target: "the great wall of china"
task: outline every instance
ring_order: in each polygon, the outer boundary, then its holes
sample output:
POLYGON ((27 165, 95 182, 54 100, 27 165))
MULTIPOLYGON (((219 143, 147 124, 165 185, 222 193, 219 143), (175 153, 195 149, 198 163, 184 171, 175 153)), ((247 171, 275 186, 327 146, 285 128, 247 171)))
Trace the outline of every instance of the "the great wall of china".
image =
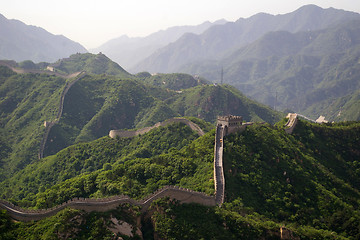
POLYGON ((51 129, 54 125, 58 123, 62 115, 65 97, 65 96, 70 89, 74 84, 85 76, 86 76, 85 72, 77 72, 68 76, 69 78, 73 78, 73 80, 71 81, 66 82, 66 84, 61 94, 58 110, 58 112, 55 120, 50 122, 45 122, 45 132, 42 139, 40 143, 39 151, 38 155, 39 159, 43 158, 44 151, 47 140, 51 129))
POLYGON ((0 60, 0 66, 4 66, 9 68, 14 72, 20 74, 25 74, 29 73, 38 74, 44 74, 53 75, 67 79, 73 79, 72 81, 68 81, 65 86, 61 94, 58 111, 55 121, 44 122, 45 130, 42 140, 41 139, 38 155, 39 159, 43 158, 43 155, 48 136, 52 127, 59 122, 63 111, 63 107, 66 94, 73 85, 79 80, 85 76, 85 71, 72 73, 73 74, 64 75, 54 71, 45 70, 29 69, 24 69, 16 67, 17 63, 14 61, 0 60))
POLYGON ((140 206, 142 212, 145 212, 154 200, 165 197, 178 200, 182 203, 197 203, 208 206, 215 206, 215 200, 213 196, 208 196, 206 194, 175 186, 165 186, 142 200, 135 200, 125 195, 99 199, 75 198, 49 209, 31 210, 24 209, 2 200, 0 200, 0 207, 7 210, 9 215, 13 218, 20 221, 35 221, 55 215, 58 212, 68 207, 89 212, 93 211, 104 212, 115 209, 120 205, 127 203, 133 205, 140 206))
MULTIPOLYGON (((226 135, 236 132, 241 132, 245 130, 247 126, 253 123, 242 123, 242 117, 234 116, 226 116, 218 118, 216 129, 214 151, 214 180, 215 196, 210 196, 203 193, 175 186, 165 186, 142 200, 135 200, 125 195, 108 198, 99 199, 75 198, 55 207, 49 209, 31 210, 24 209, 14 205, 4 200, 0 200, 0 208, 6 209, 11 217, 20 221, 35 221, 52 216, 66 207, 82 210, 89 212, 94 211, 103 212, 115 209, 121 204, 127 203, 141 207, 141 211, 146 211, 152 202, 157 199, 165 197, 178 200, 182 203, 197 203, 208 206, 221 206, 224 201, 225 195, 225 182, 223 164, 223 140, 226 135)), ((148 132, 156 127, 165 126, 172 123, 180 122, 186 124, 201 136, 205 134, 198 125, 187 119, 183 118, 172 118, 149 127, 133 131, 115 130, 111 130, 109 134, 110 138, 123 137, 131 137, 148 132)), ((58 114, 56 120, 50 123, 43 140, 45 142, 51 127, 60 119, 62 113, 64 100, 66 94, 73 84, 79 80, 84 76, 79 73, 75 79, 67 84, 62 92, 58 114)), ((285 131, 291 134, 297 122, 297 114, 288 114, 289 119, 285 127, 285 131)))
POLYGON ((289 134, 293 134, 292 133, 298 121, 298 115, 295 113, 289 113, 286 118, 288 118, 288 122, 285 125, 285 132, 289 134))
MULTIPOLYGON (((1 199, 0 202, 0 208, 6 209, 11 217, 20 221, 35 221, 54 215, 58 212, 67 207, 69 207, 86 211, 98 211, 103 212, 115 209, 121 204, 128 203, 134 205, 141 206, 141 211, 146 211, 147 209, 154 200, 164 197, 168 197, 172 199, 176 199, 182 203, 197 203, 208 206, 221 205, 224 201, 224 195, 225 185, 223 171, 222 156, 223 146, 218 143, 215 143, 215 148, 214 165, 216 174, 214 174, 215 196, 210 196, 203 193, 175 186, 166 186, 142 200, 134 200, 127 196, 115 196, 111 198, 99 199, 75 198, 53 208, 36 210, 29 210, 21 208, 1 199)), ((123 131, 113 130, 109 132, 110 137, 131 137, 136 135, 145 133, 156 127, 165 126, 172 123, 180 122, 186 124, 193 130, 197 132, 200 136, 204 135, 203 130, 196 124, 185 118, 174 118, 158 123, 151 127, 144 128, 136 131, 123 131)), ((220 135, 216 133, 215 140, 216 142, 220 142, 220 138, 222 139, 224 135, 223 131, 220 135)))
POLYGON ((164 122, 159 122, 154 125, 150 127, 146 127, 138 130, 111 130, 109 133, 109 137, 113 138, 120 137, 133 137, 139 135, 144 134, 155 128, 159 127, 163 126, 162 127, 172 123, 183 123, 189 126, 192 130, 198 132, 199 136, 203 136, 204 134, 203 130, 196 124, 193 122, 185 118, 180 117, 176 117, 163 121, 164 122))
MULTIPOLYGON (((197 203, 208 206, 220 205, 224 202, 225 192, 225 182, 223 166, 223 138, 227 135, 236 132, 241 132, 245 130, 247 126, 253 123, 242 123, 242 117, 232 116, 218 117, 216 129, 214 151, 214 178, 215 196, 210 196, 203 193, 175 186, 165 186, 142 200, 135 200, 125 195, 108 198, 99 199, 79 198, 75 198, 49 209, 31 210, 24 209, 6 201, 0 199, 0 208, 7 210, 9 215, 13 218, 20 221, 35 221, 55 215, 58 212, 68 207, 89 212, 94 211, 103 212, 115 209, 121 204, 127 203, 141 207, 141 211, 146 211, 152 202, 157 199, 165 197, 178 200, 182 203, 197 203)), ((205 134, 198 125, 185 118, 172 118, 149 127, 134 131, 116 130, 111 130, 109 134, 110 138, 121 137, 131 137, 148 132, 156 127, 165 126, 172 123, 180 122, 186 124, 201 136, 205 134)), ((46 130, 39 151, 39 158, 43 158, 43 153, 50 130, 61 118, 65 96, 73 84, 85 76, 84 71, 67 76, 69 78, 77 78, 67 83, 61 95, 58 113, 55 121, 46 123, 46 130)), ((289 119, 285 127, 285 131, 291 134, 295 127, 297 122, 297 114, 288 114, 289 119)), ((18 70, 0 61, 0 65, 4 65, 19 73, 29 72, 34 73, 34 71, 18 70)), ((53 72, 35 70, 36 73, 43 73, 59 75, 53 72)))

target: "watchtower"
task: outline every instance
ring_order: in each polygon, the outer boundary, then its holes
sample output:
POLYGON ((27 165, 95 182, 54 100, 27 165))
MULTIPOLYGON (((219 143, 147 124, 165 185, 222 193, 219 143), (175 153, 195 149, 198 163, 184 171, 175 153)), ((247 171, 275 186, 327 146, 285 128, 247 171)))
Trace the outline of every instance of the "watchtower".
POLYGON ((226 116, 218 116, 217 120, 217 124, 218 126, 222 126, 224 129, 224 135, 227 135, 236 132, 241 131, 245 129, 245 125, 242 124, 243 120, 242 116, 238 116, 228 115, 226 116))

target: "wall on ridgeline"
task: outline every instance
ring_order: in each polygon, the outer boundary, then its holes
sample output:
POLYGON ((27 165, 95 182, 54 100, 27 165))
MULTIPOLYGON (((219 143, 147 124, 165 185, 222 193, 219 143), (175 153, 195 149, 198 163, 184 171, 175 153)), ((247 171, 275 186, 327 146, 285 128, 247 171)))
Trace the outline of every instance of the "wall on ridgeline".
POLYGON ((159 122, 154 125, 150 127, 146 127, 138 130, 111 130, 109 133, 109 137, 113 138, 120 137, 133 137, 142 134, 144 134, 155 128, 162 126, 165 126, 172 123, 178 123, 180 122, 185 124, 189 126, 192 130, 198 132, 199 136, 203 136, 204 134, 203 130, 196 124, 189 120, 185 118, 172 118, 161 122, 159 122))
POLYGON ((52 127, 59 122, 60 119, 62 115, 65 97, 65 96, 69 90, 77 81, 81 79, 85 76, 84 72, 78 72, 73 74, 69 75, 70 78, 75 77, 76 77, 73 81, 69 82, 67 82, 61 95, 59 105, 58 112, 55 120, 51 122, 47 122, 45 126, 46 129, 41 142, 40 145, 38 156, 39 159, 43 158, 43 155, 46 143, 50 132, 52 127))
POLYGON ((285 132, 288 134, 292 134, 293 131, 298 121, 298 118, 296 113, 290 113, 287 115, 288 121, 285 125, 285 132))

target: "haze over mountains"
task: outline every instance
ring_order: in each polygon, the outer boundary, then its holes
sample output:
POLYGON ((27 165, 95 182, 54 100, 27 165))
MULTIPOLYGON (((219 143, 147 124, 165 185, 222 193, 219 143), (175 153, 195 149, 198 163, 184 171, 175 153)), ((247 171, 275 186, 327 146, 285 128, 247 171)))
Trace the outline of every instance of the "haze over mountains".
POLYGON ((200 34, 209 28, 215 25, 221 25, 226 23, 226 20, 219 20, 212 23, 208 21, 196 26, 177 26, 156 32, 145 37, 137 37, 131 38, 125 35, 115 39, 110 40, 99 47, 94 49, 90 49, 91 52, 96 53, 101 52, 105 54, 113 60, 118 63, 124 68, 129 69, 133 67, 141 61, 152 54, 157 50, 165 46, 174 41, 178 40, 183 34, 187 33, 200 34))
POLYGON ((0 14, 0 59, 14 60, 17 61, 31 60, 35 62, 53 62, 61 58, 67 57, 74 53, 84 53, 88 51, 81 45, 61 35, 54 35, 39 27, 27 25, 17 20, 9 20, 0 14))
POLYGON ((200 35, 186 34, 177 41, 159 50, 139 64, 131 71, 146 70, 152 72, 183 72, 202 76, 213 82, 220 82, 220 74, 222 68, 224 73, 224 82, 233 85, 247 95, 261 102, 281 110, 289 109, 293 111, 302 112, 316 119, 320 114, 325 115, 331 120, 356 120, 360 118, 360 111, 353 111, 360 104, 356 95, 359 88, 359 68, 357 63, 359 59, 360 46, 358 40, 360 31, 359 26, 360 15, 356 13, 333 9, 323 9, 313 5, 309 5, 287 14, 274 16, 262 13, 253 16, 247 19, 240 19, 236 22, 212 27, 200 35), (351 104, 343 99, 351 99, 351 104))
POLYGON ((200 35, 192 34, 185 34, 177 41, 161 49, 130 70, 134 72, 142 71, 157 72, 176 72, 180 70, 183 65, 204 60, 220 59, 234 51, 258 39, 268 32, 275 31, 287 31, 293 33, 303 31, 309 31, 321 29, 337 24, 351 20, 360 18, 360 14, 331 8, 329 9, 323 9, 314 5, 306 5, 291 13, 276 16, 264 13, 260 13, 245 19, 241 18, 235 22, 229 22, 223 25, 215 26, 209 29, 200 35))

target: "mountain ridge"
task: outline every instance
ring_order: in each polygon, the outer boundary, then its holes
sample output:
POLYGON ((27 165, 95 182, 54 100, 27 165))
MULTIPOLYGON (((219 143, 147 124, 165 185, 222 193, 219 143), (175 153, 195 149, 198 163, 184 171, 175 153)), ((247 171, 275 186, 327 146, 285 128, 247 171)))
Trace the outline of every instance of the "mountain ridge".
POLYGON ((14 60, 17 61, 31 60, 37 62, 52 62, 78 52, 83 53, 88 51, 81 45, 69 39, 62 35, 55 35, 50 33, 43 28, 30 25, 28 25, 18 20, 10 20, 0 14, 0 59, 14 60))
POLYGON ((110 40, 98 47, 90 50, 92 52, 103 52, 126 69, 131 69, 135 65, 141 60, 150 55, 157 50, 162 47, 172 42, 177 40, 182 35, 189 32, 199 34, 214 25, 220 25, 224 24, 227 20, 222 19, 214 22, 207 21, 199 25, 194 25, 176 26, 168 28, 167 29, 158 31, 144 37, 128 37, 127 35, 123 35, 118 38, 110 40))
POLYGON ((329 9, 323 9, 314 5, 306 5, 291 13, 279 15, 261 14, 257 14, 249 18, 244 19, 242 18, 234 22, 230 22, 223 25, 211 27, 201 35, 195 36, 185 35, 177 41, 159 50, 130 70, 134 72, 140 71, 161 72, 165 73, 170 72, 179 71, 182 65, 201 60, 219 59, 230 51, 234 50, 254 41, 270 31, 276 31, 283 30, 293 32, 303 30, 303 31, 320 29, 333 24, 346 21, 355 18, 360 18, 360 14, 331 8, 329 9), (188 40, 193 46, 187 44, 188 40))

